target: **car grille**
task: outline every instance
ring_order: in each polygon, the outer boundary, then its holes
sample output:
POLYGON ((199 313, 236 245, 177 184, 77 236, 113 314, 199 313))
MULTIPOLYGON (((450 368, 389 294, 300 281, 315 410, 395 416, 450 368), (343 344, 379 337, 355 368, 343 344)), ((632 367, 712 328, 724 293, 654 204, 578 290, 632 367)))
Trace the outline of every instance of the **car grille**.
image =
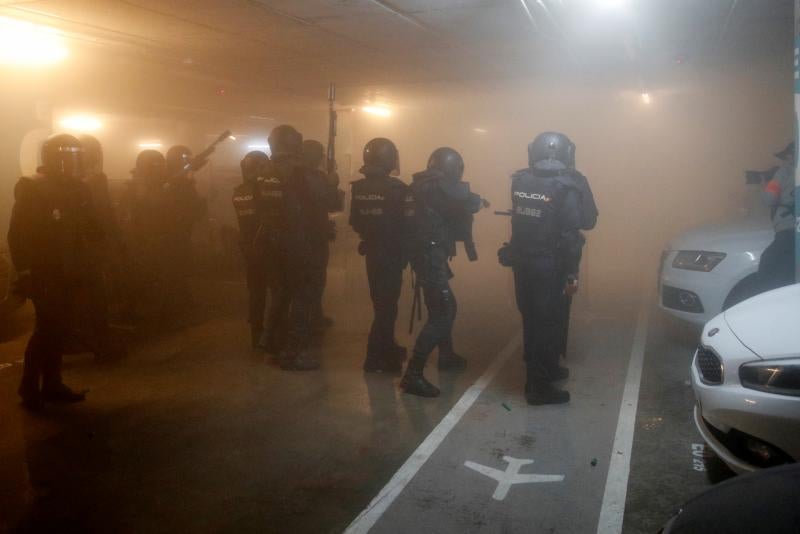
POLYGON ((717 355, 712 351, 701 346, 697 348, 696 361, 696 365, 699 372, 704 383, 714 385, 722 384, 723 380, 723 367, 721 362, 717 355))

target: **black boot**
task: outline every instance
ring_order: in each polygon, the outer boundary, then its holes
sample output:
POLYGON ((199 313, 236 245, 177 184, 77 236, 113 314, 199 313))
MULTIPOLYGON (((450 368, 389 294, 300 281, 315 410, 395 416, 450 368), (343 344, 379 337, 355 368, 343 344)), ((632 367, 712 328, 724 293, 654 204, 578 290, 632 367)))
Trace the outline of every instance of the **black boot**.
POLYGON ((22 406, 29 411, 37 412, 43 409, 44 405, 41 393, 37 390, 27 390, 20 388, 18 392, 21 399, 22 406))
POLYGON ((570 373, 569 368, 565 367, 559 365, 554 372, 550 373, 549 377, 551 381, 565 380, 570 377, 570 373))
POLYGON ((57 403, 74 403, 84 401, 88 390, 83 390, 77 393, 63 383, 43 388, 42 397, 45 401, 57 403))
POLYGON ((423 374, 426 359, 415 355, 409 362, 407 369, 400 383, 400 387, 405 393, 430 398, 439 396, 440 392, 438 388, 426 380, 423 374))
POLYGON ((398 358, 396 354, 390 351, 383 354, 377 354, 368 355, 363 365, 364 372, 369 373, 378 373, 399 374, 403 368, 403 359, 398 358))
POLYGON ((281 355, 280 364, 280 368, 284 370, 297 371, 307 371, 319 369, 320 365, 320 361, 307 350, 286 350, 281 355))
POLYGON ((560 404, 569 402, 570 398, 570 394, 566 391, 559 389, 552 384, 553 377, 542 367, 530 361, 527 368, 527 380, 525 388, 525 394, 528 404, 533 405, 560 404))
POLYGON ((455 370, 453 371, 463 370, 467 365, 467 359, 453 352, 443 353, 440 349, 438 361, 438 368, 440 371, 444 371, 455 370))
POLYGON ((569 392, 557 388, 547 381, 543 380, 536 380, 527 384, 525 394, 528 405, 564 404, 570 402, 570 396, 569 392))

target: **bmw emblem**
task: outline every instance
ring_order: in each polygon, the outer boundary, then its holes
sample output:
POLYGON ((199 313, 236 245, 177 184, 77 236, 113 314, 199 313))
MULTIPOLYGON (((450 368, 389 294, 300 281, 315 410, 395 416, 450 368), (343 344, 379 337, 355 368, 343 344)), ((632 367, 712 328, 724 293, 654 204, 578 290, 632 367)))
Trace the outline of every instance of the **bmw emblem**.
POLYGON ((708 335, 709 337, 713 337, 719 332, 719 328, 712 328, 708 333, 708 335))

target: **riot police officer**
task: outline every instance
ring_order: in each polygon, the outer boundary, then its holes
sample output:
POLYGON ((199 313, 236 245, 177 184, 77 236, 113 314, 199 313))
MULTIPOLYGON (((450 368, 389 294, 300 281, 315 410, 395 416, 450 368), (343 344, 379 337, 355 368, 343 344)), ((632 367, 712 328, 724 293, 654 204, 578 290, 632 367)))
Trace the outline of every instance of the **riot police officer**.
POLYGON ((251 329, 251 340, 253 348, 258 348, 263 334, 267 293, 267 275, 265 263, 264 250, 257 246, 256 239, 261 222, 261 210, 262 194, 260 180, 264 174, 269 161, 267 154, 260 151, 250 151, 240 162, 243 183, 234 189, 232 201, 239 225, 239 242, 246 270, 246 280, 249 297, 248 321, 251 329))
POLYGON ((423 372, 426 361, 433 349, 439 346, 438 370, 463 369, 467 361, 453 350, 452 330, 456 314, 456 301, 448 281, 454 276, 447 261, 456 254, 456 239, 462 232, 461 226, 466 220, 471 225, 471 215, 479 211, 483 202, 478 195, 470 192, 468 184, 462 181, 464 170, 464 161, 457 151, 447 146, 435 150, 430 156, 426 170, 415 174, 411 187, 415 202, 415 230, 413 235, 412 266, 415 272, 417 285, 422 288, 428 315, 427 320, 416 340, 412 356, 400 385, 406 393, 427 397, 439 396, 439 390, 425 379, 423 372))
POLYGON ((402 273, 407 263, 407 250, 404 245, 407 238, 408 224, 406 211, 411 194, 408 185, 389 175, 399 169, 399 156, 397 148, 388 138, 374 138, 366 144, 363 151, 364 166, 359 171, 365 178, 353 182, 350 223, 361 239, 358 250, 361 255, 365 256, 367 275, 374 312, 374 317, 368 339, 366 360, 363 367, 366 372, 401 372, 406 350, 395 342, 394 333, 402 284, 402 273))
POLYGON ((269 250, 269 254, 286 290, 284 310, 288 305, 288 317, 286 339, 279 361, 282 369, 303 371, 315 369, 320 366, 319 360, 309 351, 310 313, 314 300, 314 270, 309 258, 313 257, 313 247, 319 230, 317 220, 320 213, 325 213, 325 207, 331 194, 330 188, 325 181, 317 179, 302 162, 302 135, 290 125, 277 126, 270 134, 269 142, 272 152, 270 171, 265 179, 266 193, 272 201, 265 204, 266 222, 262 224, 262 236, 269 250))
POLYGON ((122 347, 115 343, 109 325, 109 297, 113 290, 117 296, 123 295, 122 271, 127 267, 127 252, 112 204, 107 177, 103 171, 103 151, 100 142, 92 135, 84 134, 78 137, 83 149, 83 181, 87 186, 91 196, 93 207, 105 239, 100 243, 93 243, 89 250, 92 260, 92 267, 95 271, 91 278, 95 283, 84 288, 81 297, 83 304, 79 307, 83 313, 76 315, 78 333, 81 341, 99 358, 110 358, 124 354, 122 347))
POLYGON ((498 251, 500 263, 513 268, 517 304, 522 316, 524 357, 527 368, 526 399, 531 405, 564 403, 569 401, 569 393, 554 386, 552 382, 569 377, 568 369, 560 366, 558 360, 559 337, 564 319, 562 298, 563 294, 575 294, 578 286, 578 268, 582 250, 580 193, 571 180, 565 178, 573 157, 574 145, 563 133, 547 132, 538 136, 528 147, 529 168, 516 172, 512 177, 512 234, 510 243, 498 251))
POLYGON ((171 216, 170 212, 171 206, 167 190, 166 162, 164 157, 159 151, 148 149, 138 153, 125 198, 123 210, 128 243, 131 250, 131 258, 134 264, 132 285, 134 289, 135 303, 132 311, 134 316, 146 316, 152 319, 159 320, 168 314, 171 294, 168 278, 165 273, 171 268, 167 264, 172 256, 169 250, 173 240, 169 238, 171 216))
POLYGON ((179 308, 194 303, 190 292, 188 282, 192 254, 191 239, 195 225, 202 220, 207 211, 206 201, 197 194, 193 173, 203 165, 195 162, 191 150, 183 145, 175 145, 168 150, 166 156, 166 181, 165 194, 169 207, 166 213, 167 217, 164 235, 168 242, 164 264, 165 288, 170 296, 170 302, 179 308))
POLYGON ((314 224, 315 230, 312 234, 312 251, 314 300, 310 314, 312 327, 317 331, 332 326, 333 320, 323 314, 322 302, 327 279, 327 270, 330 253, 330 242, 335 239, 335 223, 328 218, 328 213, 341 211, 341 195, 339 189, 339 177, 336 172, 326 173, 321 168, 325 158, 325 148, 318 140, 303 140, 302 151, 303 161, 313 177, 322 187, 326 187, 329 191, 329 197, 324 210, 320 210, 314 214, 314 224))
POLYGON ((15 200, 9 228, 8 241, 13 263, 20 277, 14 291, 19 295, 31 298, 36 312, 36 325, 26 348, 22 380, 18 391, 24 406, 30 409, 39 409, 43 401, 62 402, 76 402, 85 399, 85 392, 76 392, 63 384, 61 370, 64 345, 70 330, 70 316, 74 313, 75 297, 80 287, 92 283, 89 255, 90 243, 102 240, 102 231, 92 208, 90 191, 82 181, 82 147, 77 138, 61 133, 48 138, 43 145, 41 173, 32 178, 22 177, 15 188, 15 200))

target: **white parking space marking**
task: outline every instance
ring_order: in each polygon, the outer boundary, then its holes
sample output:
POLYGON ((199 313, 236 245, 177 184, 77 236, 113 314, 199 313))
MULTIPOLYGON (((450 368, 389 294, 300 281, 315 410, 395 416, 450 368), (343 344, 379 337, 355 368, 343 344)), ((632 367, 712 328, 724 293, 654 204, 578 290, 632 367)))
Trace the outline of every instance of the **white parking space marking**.
POLYGON ((616 534, 621 533, 625 507, 633 441, 646 342, 650 310, 650 297, 645 297, 642 301, 637 320, 637 324, 632 347, 614 441, 610 458, 609 467, 597 531, 598 534, 616 534))
POLYGON ((503 460, 509 464, 506 470, 500 470, 470 461, 465 462, 465 466, 494 480, 497 481, 497 486, 492 496, 494 500, 501 501, 505 499, 513 485, 522 484, 553 482, 560 482, 564 480, 564 475, 521 474, 520 471, 523 466, 533 464, 535 460, 527 459, 519 459, 504 455, 503 460))
POLYGON ((441 444, 494 378, 509 358, 521 344, 522 335, 519 331, 500 352, 481 377, 469 388, 465 392, 460 399, 401 467, 361 514, 345 529, 345 534, 356 534, 367 533, 376 523, 441 444))

